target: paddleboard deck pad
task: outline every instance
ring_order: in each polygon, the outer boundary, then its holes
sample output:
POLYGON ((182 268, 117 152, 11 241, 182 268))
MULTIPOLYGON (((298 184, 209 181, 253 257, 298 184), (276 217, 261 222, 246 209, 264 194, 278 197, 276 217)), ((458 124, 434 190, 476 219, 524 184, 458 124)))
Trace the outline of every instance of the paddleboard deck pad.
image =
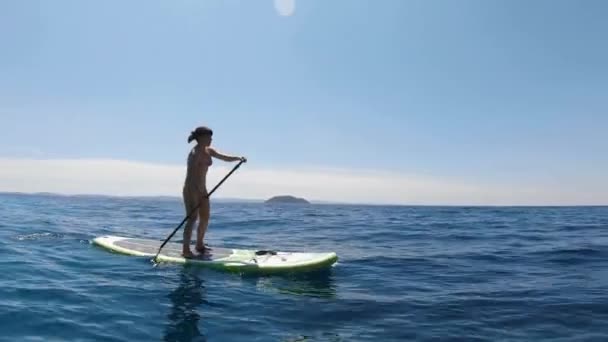
MULTIPOLYGON (((332 252, 320 253, 267 251, 227 248, 208 246, 204 253, 197 253, 194 248, 190 248, 195 255, 191 258, 185 258, 181 255, 182 243, 168 242, 163 248, 157 258, 157 262, 162 262, 199 265, 242 272, 281 272, 304 271, 326 268, 336 263, 338 259, 337 254, 332 252)), ((135 238, 107 235, 94 238, 92 242, 97 245, 114 252, 134 256, 149 257, 154 258, 162 242, 160 240, 135 238)))

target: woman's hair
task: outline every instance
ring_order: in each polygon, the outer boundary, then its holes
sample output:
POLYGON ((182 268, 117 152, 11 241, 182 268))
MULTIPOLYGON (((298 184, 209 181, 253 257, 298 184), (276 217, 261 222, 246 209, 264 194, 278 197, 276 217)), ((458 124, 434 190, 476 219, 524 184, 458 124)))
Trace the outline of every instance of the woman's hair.
POLYGON ((200 126, 191 132, 188 138, 188 142, 189 144, 192 140, 197 139, 202 136, 208 135, 211 136, 213 135, 213 131, 209 128, 205 126, 200 126))

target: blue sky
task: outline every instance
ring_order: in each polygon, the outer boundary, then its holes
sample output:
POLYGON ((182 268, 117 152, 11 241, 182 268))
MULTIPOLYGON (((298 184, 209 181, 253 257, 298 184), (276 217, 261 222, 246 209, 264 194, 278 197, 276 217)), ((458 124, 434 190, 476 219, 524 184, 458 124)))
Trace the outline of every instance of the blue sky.
POLYGON ((215 145, 227 152, 247 155, 253 168, 336 168, 356 171, 369 170, 497 184, 501 186, 541 184, 551 187, 563 184, 582 189, 603 183, 608 172, 608 45, 605 40, 608 35, 608 3, 599 0, 477 1, 384 1, 316 0, 296 1, 293 16, 279 16, 272 1, 26 1, 0 1, 0 158, 98 158, 181 165, 188 150, 187 135, 196 125, 205 124, 215 129, 215 145))

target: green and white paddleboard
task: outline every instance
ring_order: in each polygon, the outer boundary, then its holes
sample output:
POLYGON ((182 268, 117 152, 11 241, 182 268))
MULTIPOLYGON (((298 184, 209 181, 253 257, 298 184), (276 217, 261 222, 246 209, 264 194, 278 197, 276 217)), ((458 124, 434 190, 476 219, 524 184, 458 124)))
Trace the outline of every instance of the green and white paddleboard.
MULTIPOLYGON (((197 254, 192 258, 185 258, 181 255, 182 247, 181 243, 168 242, 163 248, 157 258, 157 262, 163 262, 200 265, 242 272, 283 272, 306 271, 330 267, 337 262, 338 258, 335 252, 317 253, 297 252, 263 251, 215 247, 208 247, 204 254, 197 254)), ((111 251, 133 256, 154 257, 163 241, 117 236, 107 236, 95 237, 92 242, 111 251)), ((197 252, 192 248, 193 253, 197 252)))

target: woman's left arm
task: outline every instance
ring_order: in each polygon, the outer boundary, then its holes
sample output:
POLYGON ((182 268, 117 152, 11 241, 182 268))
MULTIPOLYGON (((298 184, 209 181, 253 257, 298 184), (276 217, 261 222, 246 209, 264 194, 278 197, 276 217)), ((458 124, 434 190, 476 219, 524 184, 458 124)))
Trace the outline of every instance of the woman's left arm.
POLYGON ((216 149, 211 147, 207 147, 207 150, 210 156, 227 162, 240 161, 246 161, 245 157, 240 157, 228 155, 222 153, 217 151, 216 149))

